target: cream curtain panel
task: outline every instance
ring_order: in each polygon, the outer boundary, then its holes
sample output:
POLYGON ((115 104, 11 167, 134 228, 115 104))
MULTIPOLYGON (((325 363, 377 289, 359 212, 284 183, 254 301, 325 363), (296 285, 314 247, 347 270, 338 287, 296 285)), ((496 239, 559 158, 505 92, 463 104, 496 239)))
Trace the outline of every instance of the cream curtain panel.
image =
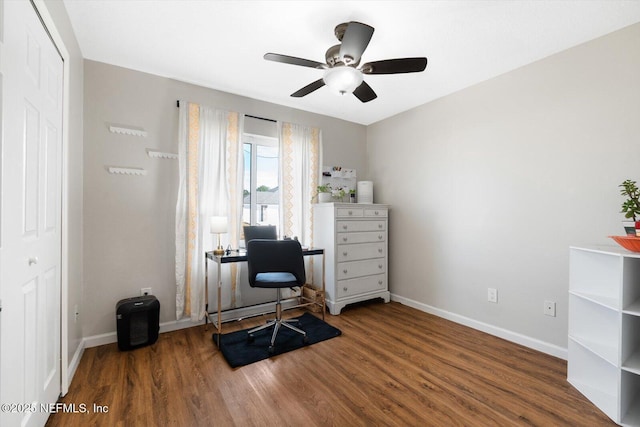
MULTIPOLYGON (((312 202, 316 192, 320 177, 322 160, 322 142, 320 129, 301 125, 283 122, 279 124, 279 135, 281 174, 280 178, 281 188, 281 235, 292 236, 297 236, 303 246, 313 247, 313 215, 312 202)), ((313 264, 312 259, 307 259, 308 282, 313 279, 313 264)))
MULTIPOLYGON (((242 117, 238 113, 218 110, 196 104, 181 101, 179 109, 179 184, 176 211, 176 318, 190 317, 192 321, 202 321, 205 311, 205 252, 213 249, 218 237, 210 233, 209 220, 210 216, 227 216, 229 223, 228 233, 221 235, 223 246, 238 247, 242 206, 242 182, 243 171, 241 135, 242 117)), ((237 265, 227 263, 222 270, 223 283, 230 283, 231 287, 222 287, 222 308, 229 308, 241 305, 241 299, 237 265)), ((209 263, 210 291, 216 290, 217 271, 215 263, 209 263)), ((218 292, 210 292, 209 296, 215 301, 218 292)))

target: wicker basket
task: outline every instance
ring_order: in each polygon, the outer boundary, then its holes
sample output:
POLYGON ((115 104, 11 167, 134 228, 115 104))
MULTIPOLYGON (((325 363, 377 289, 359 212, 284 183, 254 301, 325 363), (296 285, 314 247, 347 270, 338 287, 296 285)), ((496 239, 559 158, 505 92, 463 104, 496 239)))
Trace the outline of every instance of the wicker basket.
MULTIPOLYGON (((322 304, 324 297, 324 293, 322 290, 318 290, 312 287, 308 283, 302 287, 302 296, 307 300, 304 302, 315 302, 319 304, 322 304)), ((313 304, 315 305, 309 305, 306 307, 308 311, 315 312, 321 312, 322 310, 321 306, 313 304)))

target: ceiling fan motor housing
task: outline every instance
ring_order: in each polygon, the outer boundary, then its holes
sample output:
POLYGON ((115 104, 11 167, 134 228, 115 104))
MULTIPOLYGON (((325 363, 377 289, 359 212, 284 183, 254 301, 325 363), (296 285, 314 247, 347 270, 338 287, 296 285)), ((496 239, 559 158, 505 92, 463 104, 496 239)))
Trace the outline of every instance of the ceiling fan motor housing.
POLYGON ((346 55, 343 58, 340 54, 341 45, 339 44, 331 47, 327 50, 325 55, 326 63, 331 67, 338 65, 345 65, 355 67, 359 66, 360 60, 356 61, 351 57, 346 55))

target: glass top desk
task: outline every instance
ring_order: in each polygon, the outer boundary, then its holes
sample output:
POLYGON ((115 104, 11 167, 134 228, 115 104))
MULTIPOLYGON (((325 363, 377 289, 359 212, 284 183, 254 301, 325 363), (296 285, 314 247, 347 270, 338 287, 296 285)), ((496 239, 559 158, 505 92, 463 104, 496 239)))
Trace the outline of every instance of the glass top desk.
MULTIPOLYGON (((212 251, 205 252, 205 328, 208 322, 211 322, 217 330, 218 336, 218 347, 220 336, 222 333, 222 320, 221 297, 222 288, 221 269, 222 264, 230 263, 243 262, 247 261, 246 250, 232 253, 219 256, 214 255, 212 251), (215 312, 209 312, 208 301, 209 292, 208 267, 209 260, 216 262, 217 266, 217 310, 215 318, 211 316, 215 312)), ((320 248, 303 249, 303 256, 309 256, 322 255, 322 297, 320 303, 304 296, 302 292, 300 296, 290 298, 298 300, 298 304, 287 308, 287 309, 298 308, 314 305, 320 306, 323 320, 325 315, 326 306, 325 301, 325 262, 324 249, 320 248)), ((226 319, 229 320, 239 320, 239 318, 226 319)), ((260 315, 265 313, 255 314, 260 315)))

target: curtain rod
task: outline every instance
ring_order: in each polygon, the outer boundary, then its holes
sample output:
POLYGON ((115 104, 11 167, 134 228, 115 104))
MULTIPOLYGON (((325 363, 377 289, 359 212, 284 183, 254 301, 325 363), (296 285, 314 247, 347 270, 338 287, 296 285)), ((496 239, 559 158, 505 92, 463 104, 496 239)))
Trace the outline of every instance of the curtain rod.
POLYGON ((255 116, 247 114, 246 114, 243 116, 266 121, 277 123, 277 120, 266 118, 255 116))
MULTIPOLYGON (((263 120, 275 123, 277 123, 277 120, 261 117, 256 116, 247 114, 244 114, 245 117, 248 117, 256 119, 263 120)), ((179 108, 180 106, 180 102, 178 99, 176 102, 176 107, 179 108)))

